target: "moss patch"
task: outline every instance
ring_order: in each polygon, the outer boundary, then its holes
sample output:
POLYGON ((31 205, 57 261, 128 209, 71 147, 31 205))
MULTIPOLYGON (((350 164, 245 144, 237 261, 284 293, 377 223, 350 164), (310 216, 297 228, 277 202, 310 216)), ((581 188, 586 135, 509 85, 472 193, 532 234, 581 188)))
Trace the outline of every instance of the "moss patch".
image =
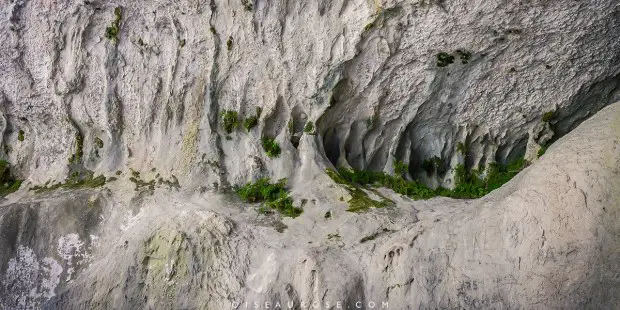
POLYGON ((64 182, 56 183, 50 183, 48 182, 43 185, 32 186, 29 190, 36 193, 40 193, 54 190, 63 188, 64 189, 90 188, 94 188, 102 186, 106 183, 106 176, 100 175, 95 177, 93 172, 89 170, 85 170, 81 171, 75 171, 71 173, 69 177, 66 178, 64 182))

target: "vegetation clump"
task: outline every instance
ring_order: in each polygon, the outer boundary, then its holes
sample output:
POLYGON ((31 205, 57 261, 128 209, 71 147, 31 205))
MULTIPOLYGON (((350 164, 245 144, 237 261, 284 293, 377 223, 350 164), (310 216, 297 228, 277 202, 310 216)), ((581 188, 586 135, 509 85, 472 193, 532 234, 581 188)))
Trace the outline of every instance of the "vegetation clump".
POLYGON ((542 122, 548 122, 552 119, 554 115, 554 111, 547 111, 549 112, 545 112, 542 117, 542 122))
MULTIPOLYGON (((174 188, 178 190, 180 189, 180 185, 179 181, 175 175, 171 175, 171 180, 164 179, 160 177, 159 177, 157 182, 159 186, 163 184, 168 186, 168 189, 170 189, 174 188)), ((159 176, 158 174, 156 177, 156 179, 158 175, 159 176)))
POLYGON ((75 151, 69 159, 69 164, 79 163, 80 161, 83 157, 83 147, 84 139, 81 133, 79 132, 80 131, 76 132, 75 137, 76 142, 75 151))
POLYGON ((396 174, 401 176, 408 172, 409 168, 409 166, 402 161, 398 161, 398 160, 394 162, 394 170, 396 174))
POLYGON ((373 22, 369 22, 371 23, 366 24, 364 28, 364 32, 366 32, 370 30, 374 27, 374 23, 373 22))
POLYGON ((431 175, 436 172, 438 173, 441 172, 442 159, 438 156, 434 156, 434 157, 427 159, 423 161, 422 168, 426 171, 427 175, 431 175))
POLYGON ((258 123, 260 116, 262 112, 262 108, 260 107, 256 107, 256 114, 245 119, 244 122, 244 126, 248 132, 253 128, 258 125, 258 123))
POLYGON ((266 137, 262 139, 262 145, 268 157, 273 158, 275 158, 279 156, 281 152, 281 149, 279 145, 274 138, 266 137))
MULTIPOLYGON (((363 179, 358 182, 358 175, 353 175, 357 172, 365 172, 358 170, 349 170, 345 168, 341 168, 336 171, 331 169, 327 169, 326 172, 336 183, 344 185, 351 197, 347 202, 349 205, 348 212, 362 212, 372 208, 383 208, 392 204, 393 202, 377 193, 381 200, 372 199, 364 189, 361 187, 366 184, 363 179)), ((367 172, 371 174, 376 172, 367 172)))
POLYGON ((304 128, 304 132, 308 134, 314 134, 314 123, 312 121, 308 121, 305 125, 304 128))
POLYGON ((441 52, 436 55, 437 62, 437 66, 440 67, 445 67, 453 63, 455 57, 452 55, 445 52, 441 52))
POLYGON ((241 0, 241 2, 244 7, 246 11, 252 11, 253 9, 253 0, 241 0))
POLYGON ((440 187, 434 190, 419 182, 407 180, 400 175, 394 176, 379 172, 340 168, 336 171, 328 168, 326 172, 336 183, 345 185, 353 197, 349 204, 355 203, 359 204, 361 199, 366 199, 361 203, 369 203, 370 197, 362 198, 363 194, 362 186, 385 187, 415 200, 422 199, 429 199, 438 196, 457 198, 479 198, 500 187, 511 179, 530 163, 521 158, 514 161, 504 166, 497 163, 491 164, 486 170, 482 167, 478 170, 467 170, 464 165, 459 165, 454 168, 455 176, 455 188, 451 190, 440 187), (486 171, 486 176, 481 175, 486 171))
POLYGON ((490 164, 486 171, 486 177, 481 176, 484 169, 467 171, 464 165, 458 165, 455 169, 455 188, 447 196, 455 198, 478 198, 483 196, 500 187, 511 179, 522 170, 530 164, 522 158, 511 162, 505 166, 495 163, 490 164))
POLYGON ((104 144, 102 140, 100 138, 96 137, 94 141, 96 147, 99 148, 103 148, 104 144))
POLYGON ((244 120, 244 126, 245 128, 248 132, 253 128, 258 125, 258 117, 256 116, 250 116, 244 120))
POLYGON ((461 49, 457 50, 456 49, 456 54, 458 55, 461 60, 462 64, 467 64, 471 57, 472 53, 465 50, 459 50, 461 49))
POLYGON ((228 36, 230 37, 227 39, 226 45, 227 43, 227 48, 229 51, 232 50, 233 43, 233 39, 232 36, 228 36))
POLYGON ((116 42, 118 41, 118 37, 120 30, 120 23, 122 16, 122 11, 121 7, 117 7, 114 12, 115 16, 115 20, 111 23, 111 25, 106 28, 105 37, 110 40, 116 42))
POLYGON ((543 156, 546 152, 549 146, 550 145, 546 145, 542 146, 538 151, 537 154, 537 158, 539 158, 543 156))
POLYGON ((24 142, 25 137, 25 135, 24 137, 25 133, 24 131, 20 129, 18 132, 18 141, 22 142, 23 140, 24 142))
POLYGON ((457 151, 463 155, 467 155, 468 151, 468 147, 462 142, 458 142, 457 147, 457 151))
POLYGON ((231 133, 237 128, 239 127, 240 123, 238 117, 238 112, 233 110, 227 110, 222 113, 222 115, 223 127, 226 133, 230 134, 231 133))
POLYGON ((22 181, 17 179, 11 174, 10 169, 10 164, 4 160, 0 160, 0 197, 3 197, 18 190, 20 188, 22 181))
POLYGON ((88 188, 94 188, 102 186, 106 183, 106 178, 103 174, 95 177, 93 172, 89 170, 84 170, 82 171, 74 171, 66 178, 64 182, 54 183, 53 181, 50 185, 49 181, 42 185, 34 186, 28 190, 34 191, 36 194, 40 193, 55 190, 61 188, 67 189, 88 188))
POLYGON ((185 39, 181 39, 179 43, 180 48, 183 48, 185 46, 186 42, 186 41, 185 39))
POLYGON ((262 203, 261 210, 260 208, 261 213, 268 213, 272 210, 278 211, 282 216, 294 218, 302 214, 303 209, 294 206, 293 201, 285 187, 287 180, 283 178, 276 183, 270 183, 269 178, 262 178, 253 183, 247 183, 246 185, 236 188, 235 191, 237 194, 243 201, 251 203, 262 203))

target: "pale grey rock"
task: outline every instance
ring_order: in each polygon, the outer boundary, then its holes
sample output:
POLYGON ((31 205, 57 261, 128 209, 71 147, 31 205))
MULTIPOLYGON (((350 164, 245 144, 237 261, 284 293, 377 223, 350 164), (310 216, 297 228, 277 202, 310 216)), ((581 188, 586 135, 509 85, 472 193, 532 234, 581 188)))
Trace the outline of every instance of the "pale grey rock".
POLYGON ((539 125, 544 112, 556 111, 551 122, 555 135, 563 135, 583 119, 619 98, 620 44, 618 38, 620 4, 613 0, 587 2, 561 1, 534 2, 444 1, 256 1, 248 12, 241 1, 7 1, 1 12, 0 90, 4 145, 10 145, 9 160, 30 183, 43 183, 50 179, 62 180, 68 172, 67 159, 76 152, 76 133, 83 135, 83 167, 105 173, 132 168, 143 172, 155 167, 163 174, 176 174, 185 185, 237 184, 261 176, 298 178, 305 159, 359 168, 391 171, 394 159, 409 163, 411 177, 420 178, 433 185, 453 186, 450 171, 427 178, 420 168, 425 159, 439 155, 446 167, 465 162, 470 166, 513 159, 524 154, 533 128, 539 125), (244 117, 254 115, 256 106, 264 109, 257 128, 248 133, 241 129, 229 135, 222 131, 220 112, 235 109, 244 117), (262 136, 276 137, 283 149, 280 159, 268 159, 259 143, 262 136), (114 19, 114 7, 122 7, 118 43, 103 36, 114 19), (437 67, 437 53, 452 53, 455 62, 445 67, 437 67), (319 135, 305 139, 304 122, 314 121, 319 135), (322 156, 307 157, 299 150, 309 143, 322 156), (455 149, 459 141, 469 145, 470 154, 463 158, 455 149), (456 50, 472 53, 463 62, 456 50), (17 141, 17 130, 25 131, 25 141, 17 141), (103 148, 96 148, 95 138, 103 140, 103 148), (217 169, 204 163, 220 163, 217 169))
POLYGON ((620 192, 620 105, 612 105, 551 146, 546 155, 502 188, 482 199, 466 201, 443 198, 414 202, 382 189, 397 206, 361 214, 346 213, 347 191, 330 180, 323 170, 334 165, 392 172, 395 159, 409 163, 408 176, 435 186, 453 186, 449 167, 464 163, 471 167, 523 156, 534 162, 539 147, 569 131, 607 105, 620 99, 620 4, 614 0, 587 1, 365 1, 359 0, 255 1, 248 12, 243 1, 136 1, 0 0, 0 151, 26 183, 0 206, 0 308, 13 309, 197 309, 229 309, 233 303, 264 301, 306 303, 300 309, 310 309, 313 303, 348 303, 389 302, 391 309, 444 308, 617 308, 619 304, 620 192), (307 198, 304 214, 295 220, 257 214, 257 206, 247 206, 218 191, 259 177, 288 178, 296 204, 307 198), (26 190, 33 185, 66 178, 70 170, 85 168, 111 177, 117 169, 124 173, 102 190, 62 190, 36 195, 26 190), (132 191, 129 167, 141 172, 144 180, 178 177, 182 190, 132 191), (244 118, 256 114, 256 107, 263 108, 258 126, 248 132, 241 128, 228 135, 222 128, 221 112, 237 110, 244 118), (445 173, 428 177, 420 168, 424 159, 441 156, 445 173), (274 136, 283 149, 280 158, 267 158, 259 139, 274 136), (114 7, 122 7, 118 43, 103 36, 114 19, 114 7), (436 55, 443 51, 455 56, 454 63, 438 68, 436 55), (79 136, 83 137, 82 158, 69 164, 68 159, 78 152, 79 136), (306 121, 314 121, 317 136, 302 133, 306 121), (456 151, 458 141, 468 145, 467 157, 456 151), (542 114, 552 111, 555 117, 542 124, 542 114), (464 64, 456 50, 471 53, 464 64), (18 130, 24 130, 24 141, 18 141, 18 130))
POLYGON ((106 189, 58 191, 36 196, 24 195, 18 203, 8 203, 0 208, 0 259, 0 299, 4 308, 13 309, 41 308, 48 309, 222 309, 252 307, 254 302, 287 305, 294 302, 300 309, 312 309, 318 303, 322 309, 335 309, 336 303, 367 309, 387 302, 389 309, 467 308, 504 309, 525 308, 612 309, 620 305, 620 251, 620 107, 619 103, 606 108, 550 147, 546 154, 503 187, 478 200, 433 199, 425 201, 411 201, 385 189, 380 192, 397 202, 395 206, 359 214, 346 212, 346 203, 337 201, 338 188, 328 182, 312 183, 319 195, 296 188, 296 197, 311 199, 300 218, 286 219, 258 214, 256 205, 241 204, 229 195, 188 191, 174 192, 161 188, 139 200, 123 181, 108 184, 106 189), (332 218, 326 219, 322 214, 332 211, 332 218), (282 232, 276 231, 283 225, 288 227, 282 232))

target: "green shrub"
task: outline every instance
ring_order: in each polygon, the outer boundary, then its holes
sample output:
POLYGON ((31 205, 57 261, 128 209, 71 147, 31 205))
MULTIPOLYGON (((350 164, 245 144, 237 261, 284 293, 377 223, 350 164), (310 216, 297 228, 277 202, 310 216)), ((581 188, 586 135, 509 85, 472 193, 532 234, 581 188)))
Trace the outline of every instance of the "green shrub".
POLYGON ((238 126, 239 128, 238 112, 237 112, 233 110, 227 110, 222 113, 222 115, 223 127, 226 133, 231 134, 238 126))
MULTIPOLYGON (((484 167, 479 170, 472 170, 468 171, 464 165, 458 165, 454 168, 455 176, 455 188, 451 190, 440 187, 434 190, 416 181, 409 181, 398 175, 396 176, 388 175, 382 172, 378 172, 340 168, 336 171, 327 168, 326 172, 336 183, 344 185, 351 194, 353 198, 349 201, 350 207, 348 211, 355 211, 363 209, 369 206, 382 207, 388 204, 387 198, 380 202, 370 199, 360 187, 364 186, 383 187, 388 188, 399 194, 407 196, 415 200, 420 199, 429 199, 436 196, 442 196, 456 198, 479 198, 500 187, 511 179, 530 163, 521 158, 514 161, 505 166, 496 163, 490 164, 486 171, 486 177, 481 177, 484 167)), ((431 164, 437 160, 430 160, 431 164)))
POLYGON ((295 218, 303 213, 303 208, 294 207, 292 198, 288 196, 288 192, 285 187, 286 179, 282 179, 273 185, 268 178, 262 178, 253 183, 247 183, 246 185, 236 188, 235 191, 240 198, 246 202, 255 203, 262 202, 262 209, 269 209, 278 211, 282 216, 295 218))
POLYGON ((409 166, 402 161, 398 161, 398 160, 394 162, 394 170, 396 174, 401 176, 408 172, 409 168, 409 166))
POLYGON ((366 24, 364 28, 364 32, 366 32, 370 30, 374 27, 374 23, 370 22, 371 23, 366 24))
POLYGON ((442 159, 438 156, 434 156, 434 157, 427 159, 423 161, 422 168, 426 171, 427 175, 431 175, 435 172, 439 173, 441 170, 442 159))
POLYGON ((210 28, 210 32, 215 35, 217 32, 215 28, 216 27, 211 26, 210 28))
POLYGON ((253 128, 258 125, 258 117, 256 116, 250 116, 244 120, 244 126, 245 128, 248 132, 253 128))
POLYGON ((24 137, 25 132, 24 131, 20 129, 18 132, 18 141, 22 142, 23 140, 24 142, 25 136, 24 137))
POLYGON ((181 39, 179 43, 180 48, 183 48, 185 46, 186 42, 186 41, 185 39, 181 39))
POLYGON ((457 147, 457 151, 463 155, 467 155, 468 151, 468 147, 462 142, 458 142, 457 147))
POLYGON ((111 24, 111 25, 106 28, 105 35, 106 38, 114 41, 118 41, 118 37, 120 30, 119 31, 120 23, 120 22, 122 18, 122 11, 121 7, 117 7, 114 12, 115 14, 115 19, 111 24))
POLYGON ((312 134, 314 131, 314 125, 312 121, 308 121, 305 125, 304 128, 304 132, 310 134, 312 134))
POLYGON ((263 148, 268 156, 272 158, 278 157, 281 153, 281 149, 279 145, 274 138, 273 138, 266 137, 262 139, 262 144, 263 148))
POLYGON ((436 55, 437 61, 437 66, 440 67, 445 67, 453 63, 455 57, 445 52, 441 52, 436 55))

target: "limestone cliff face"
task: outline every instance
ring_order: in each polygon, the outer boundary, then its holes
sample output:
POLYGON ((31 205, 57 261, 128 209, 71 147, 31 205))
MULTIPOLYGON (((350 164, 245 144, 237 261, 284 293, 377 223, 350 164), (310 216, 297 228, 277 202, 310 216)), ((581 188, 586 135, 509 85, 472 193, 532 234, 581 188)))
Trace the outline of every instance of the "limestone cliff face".
POLYGON ((464 161, 455 147, 461 141, 469 146, 468 166, 523 156, 529 137, 537 137, 544 128, 537 128, 545 112, 553 112, 552 128, 560 135, 619 96, 620 50, 620 7, 616 0, 576 2, 564 1, 504 2, 474 1, 254 1, 6 1, 2 5, 0 102, 2 108, 4 152, 22 175, 35 184, 67 176, 67 163, 81 143, 83 155, 73 164, 104 173, 129 168, 140 170, 157 169, 180 176, 186 184, 238 183, 262 175, 295 178, 307 159, 324 167, 330 163, 367 169, 391 171, 393 159, 409 163, 411 176, 435 184, 452 185, 450 173, 425 177, 420 168, 424 159, 439 156, 445 168, 464 161), (257 126, 248 133, 241 128, 228 135, 222 128, 221 112, 234 109, 243 119, 256 114, 256 106, 263 109, 257 126), (284 150, 280 159, 270 161, 260 147, 261 136, 276 137, 284 150), (115 38, 106 38, 106 29, 116 22, 116 7, 120 8, 115 38), (316 124, 316 137, 303 133, 306 121, 316 124), (19 129, 24 131, 24 142, 17 141, 19 129), (447 55, 440 67, 436 55, 447 55))
POLYGON ((391 308, 614 308, 619 305, 620 191, 620 105, 605 107, 620 98, 620 3, 615 0, 580 1, 392 0, 207 0, 80 1, 58 0, 0 0, 0 157, 9 161, 24 185, 0 204, 0 309, 133 309, 137 308, 228 309, 236 303, 266 301, 319 303, 389 302, 391 308), (348 193, 325 176, 324 168, 336 166, 391 172, 396 159, 410 165, 406 175, 434 186, 454 186, 451 167, 464 163, 468 168, 522 157, 535 158, 539 146, 565 135, 542 158, 504 187, 479 200, 464 201, 445 198, 414 202, 384 189, 381 193, 397 203, 394 208, 373 210, 362 215, 347 212, 339 198, 348 193), (304 214, 295 220, 257 214, 256 206, 244 204, 216 190, 261 177, 288 178, 296 204, 305 199, 304 214), (102 189, 60 190, 35 195, 28 188, 87 170, 120 178, 102 189), (180 192, 157 188, 150 195, 132 189, 130 168, 147 180, 161 178, 180 181, 180 192), (247 131, 241 124, 229 131, 222 115, 234 111, 241 121, 258 116, 258 125, 247 131), (268 158, 260 143, 263 137, 274 137, 283 150, 279 158, 268 158), (424 173, 423 161, 438 157, 441 173, 424 173), (604 110, 571 132, 576 126, 603 108, 604 110), (468 149, 466 158, 458 148, 460 142, 468 149))
POLYGON ((61 191, 33 196, 12 197, 0 209, 0 309, 245 309, 245 301, 252 308, 254 302, 285 305, 294 304, 299 309, 334 309, 338 302, 346 308, 372 309, 387 303, 390 309, 436 309, 458 308, 512 309, 516 308, 613 309, 620 305, 620 223, 620 107, 619 103, 606 108, 553 145, 544 156, 503 187, 478 200, 457 200, 445 198, 414 202, 387 191, 382 193, 397 203, 394 207, 374 210, 361 214, 346 212, 346 203, 331 198, 339 189, 326 182, 316 186, 322 195, 305 190, 303 196, 309 200, 303 214, 295 220, 257 214, 255 206, 244 205, 219 194, 182 191, 178 193, 157 189, 153 195, 137 196, 121 182, 109 183, 108 189, 61 191))

